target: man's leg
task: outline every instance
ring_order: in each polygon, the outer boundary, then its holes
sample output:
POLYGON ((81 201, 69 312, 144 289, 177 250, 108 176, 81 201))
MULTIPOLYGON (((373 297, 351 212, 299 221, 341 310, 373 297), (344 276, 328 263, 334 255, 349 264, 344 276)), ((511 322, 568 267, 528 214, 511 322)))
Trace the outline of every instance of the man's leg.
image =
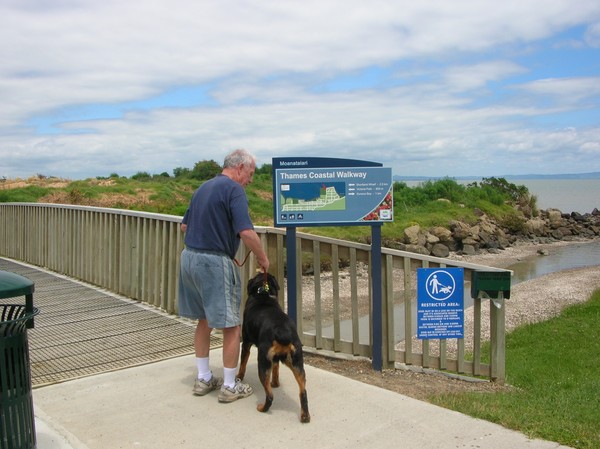
POLYGON ((209 327, 206 318, 198 321, 195 333, 195 354, 197 358, 209 357, 210 345, 210 336, 212 329, 209 327))
POLYGON ((224 341, 223 346, 223 363, 226 368, 237 368, 239 359, 241 330, 239 326, 232 327, 223 329, 223 337, 224 341))
POLYGON ((240 350, 240 340, 241 330, 240 326, 236 326, 223 329, 223 339, 224 337, 223 349, 224 383, 218 398, 219 402, 232 402, 238 399, 250 396, 253 392, 252 388, 248 385, 236 380, 237 369, 240 350))
POLYGON ((194 342, 196 359, 196 363, 198 370, 197 380, 195 382, 193 391, 195 395, 203 396, 213 390, 218 389, 222 386, 222 379, 213 376, 209 366, 210 336, 212 329, 208 326, 206 318, 198 321, 196 329, 194 342))

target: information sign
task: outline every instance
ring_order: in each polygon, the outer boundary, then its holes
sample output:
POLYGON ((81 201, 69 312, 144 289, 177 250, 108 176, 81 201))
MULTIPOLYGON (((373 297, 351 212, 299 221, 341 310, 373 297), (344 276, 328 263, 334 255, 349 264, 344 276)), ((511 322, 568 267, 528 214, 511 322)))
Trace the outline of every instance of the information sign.
POLYGON ((417 337, 423 339, 464 338, 464 270, 460 268, 418 268, 417 273, 417 295, 418 305, 417 309, 418 323, 417 337))
POLYGON ((391 169, 372 162, 329 158, 273 158, 273 181, 275 226, 287 227, 360 224, 365 225, 378 222, 393 222, 393 185, 391 169))

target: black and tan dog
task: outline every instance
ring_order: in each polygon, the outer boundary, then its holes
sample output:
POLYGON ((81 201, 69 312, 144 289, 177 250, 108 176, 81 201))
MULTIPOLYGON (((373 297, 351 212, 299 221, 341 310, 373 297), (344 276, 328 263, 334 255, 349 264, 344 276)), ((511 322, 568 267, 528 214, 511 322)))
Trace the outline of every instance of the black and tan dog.
POLYGON ((261 273, 249 280, 247 287, 248 297, 243 315, 241 361, 238 376, 241 381, 244 377, 251 347, 255 345, 258 349, 258 374, 265 391, 266 397, 264 404, 259 404, 257 408, 259 412, 267 412, 271 407, 273 400, 273 394, 272 387, 279 387, 279 362, 283 363, 291 369, 298 384, 301 409, 301 423, 310 423, 306 386, 306 377, 304 367, 302 345, 297 333, 296 326, 285 313, 280 306, 277 299, 279 288, 277 281, 272 275, 261 273))

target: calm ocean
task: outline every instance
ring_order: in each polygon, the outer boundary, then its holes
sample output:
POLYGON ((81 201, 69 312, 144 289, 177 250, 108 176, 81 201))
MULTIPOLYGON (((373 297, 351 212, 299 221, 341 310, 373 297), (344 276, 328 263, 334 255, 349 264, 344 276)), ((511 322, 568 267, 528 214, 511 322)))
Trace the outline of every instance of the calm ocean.
POLYGON ((581 213, 590 213, 595 208, 600 209, 600 179, 563 179, 543 180, 537 179, 525 180, 510 180, 513 184, 526 186, 531 194, 537 196, 538 209, 557 208, 563 212, 568 213, 575 211, 581 213))
MULTIPOLYGON (((536 196, 538 209, 542 209, 555 208, 560 210, 564 213, 576 212, 583 213, 590 213, 595 208, 600 209, 600 179, 511 179, 507 178, 507 181, 516 185, 522 185, 526 186, 531 194, 536 196)), ((410 187, 419 185, 422 181, 407 181, 406 184, 410 187)), ((456 180, 462 184, 467 184, 482 179, 464 180, 456 180)))

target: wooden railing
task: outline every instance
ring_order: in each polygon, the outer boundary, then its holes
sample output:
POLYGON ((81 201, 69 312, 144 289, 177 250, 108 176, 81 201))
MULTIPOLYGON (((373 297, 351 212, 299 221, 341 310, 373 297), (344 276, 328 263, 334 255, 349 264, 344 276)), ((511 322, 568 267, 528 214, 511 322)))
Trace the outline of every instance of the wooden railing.
MULTIPOLYGON (((0 203, 0 256, 30 263, 95 285, 162 309, 171 314, 178 314, 177 299, 179 256, 183 248, 183 238, 179 224, 182 217, 103 208, 49 204, 15 203, 0 203)), ((504 381, 504 306, 498 307, 490 303, 490 314, 485 313, 482 303, 486 300, 465 298, 474 303, 464 310, 472 325, 465 326, 465 339, 416 340, 416 270, 422 267, 462 267, 468 283, 474 270, 501 271, 497 269, 384 248, 382 252, 382 339, 383 367, 405 364, 491 378, 500 382, 504 381), (491 346, 489 359, 482 356, 484 329, 491 329, 491 346)), ((305 346, 316 349, 367 357, 372 357, 372 291, 370 267, 371 246, 298 232, 296 236, 296 312, 299 332, 305 346)), ((271 262, 270 272, 285 281, 286 230, 277 228, 256 227, 271 262)), ((256 265, 252 253, 242 269, 242 278, 245 283, 254 273, 256 265)), ((287 291, 284 287, 280 300, 285 308, 287 291)), ((241 247, 238 259, 243 260, 246 249, 241 247)))

